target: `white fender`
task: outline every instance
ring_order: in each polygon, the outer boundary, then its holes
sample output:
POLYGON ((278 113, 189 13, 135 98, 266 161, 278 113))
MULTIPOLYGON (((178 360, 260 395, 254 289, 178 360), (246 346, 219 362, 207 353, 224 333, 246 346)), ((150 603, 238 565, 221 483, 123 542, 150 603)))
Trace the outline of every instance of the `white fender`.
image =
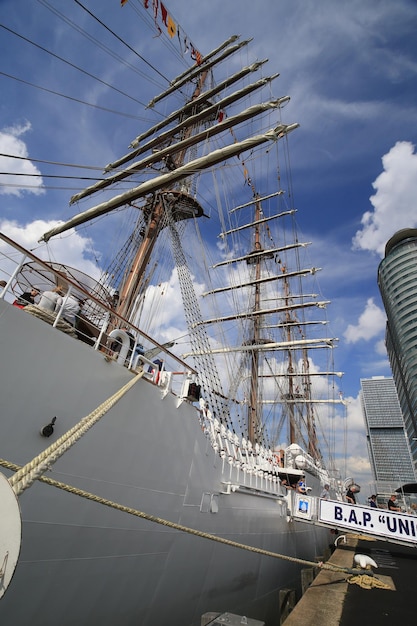
POLYGON ((363 569, 369 569, 373 567, 378 568, 377 564, 372 558, 367 555, 361 554, 355 554, 354 559, 355 564, 360 566, 363 569))

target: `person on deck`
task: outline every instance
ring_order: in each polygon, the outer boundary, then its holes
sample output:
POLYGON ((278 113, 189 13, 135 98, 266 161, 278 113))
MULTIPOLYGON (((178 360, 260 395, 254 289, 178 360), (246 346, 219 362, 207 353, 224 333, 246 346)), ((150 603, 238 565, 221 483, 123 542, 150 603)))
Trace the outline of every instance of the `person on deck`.
POLYGON ((35 297, 39 295, 39 290, 35 288, 33 288, 29 291, 25 292, 18 297, 16 301, 17 305, 23 307, 24 307, 30 304, 35 304, 35 297))
POLYGON ((376 495, 374 494, 370 496, 369 501, 369 506, 373 508, 378 508, 378 506, 376 500, 376 495))
POLYGON ((137 343, 134 349, 133 362, 133 364, 135 364, 139 363, 139 358, 145 354, 145 351, 144 347, 141 343, 137 343))
POLYGON ((347 503, 356 505, 356 499, 355 495, 351 489, 350 487, 347 491, 345 496, 346 498, 347 503))
POLYGON ((161 371, 163 366, 163 361, 160 359, 155 359, 153 362, 154 366, 149 366, 148 371, 149 373, 153 373, 156 371, 154 370, 161 371))
POLYGON ((129 348, 127 356, 127 361, 131 362, 130 361, 134 347, 136 342, 135 337, 128 327, 123 327, 124 333, 125 331, 129 339, 129 348))
POLYGON ((129 329, 128 327, 123 327, 124 333, 125 331, 128 336, 130 344, 129 347, 129 356, 135 345, 135 338, 133 334, 129 329))
POLYGON ((297 485, 296 490, 297 492, 302 494, 306 494, 307 490, 305 481, 303 476, 298 482, 297 485))
POLYGON ((321 499, 329 500, 330 498, 330 491, 329 493, 330 486, 327 484, 325 484, 320 496, 321 499))
POLYGON ((159 359, 155 359, 153 362, 153 366, 149 366, 148 371, 148 372, 153 374, 154 377, 153 382, 156 384, 158 384, 160 377, 160 373, 162 370, 164 365, 163 360, 159 359))
POLYGON ((401 510, 401 508, 397 505, 396 500, 396 496, 394 493, 389 499, 387 505, 388 503, 388 510, 393 511, 400 512, 401 510))
POLYGON ((62 286, 58 285, 58 286, 51 290, 44 291, 39 302, 38 306, 41 308, 50 312, 56 312, 62 303, 62 297, 64 293, 64 290, 62 286))
POLYGON ((79 300, 72 296, 73 295, 69 295, 65 298, 64 298, 62 315, 65 320, 66 321, 73 326, 75 326, 76 318, 80 311, 80 305, 79 300))

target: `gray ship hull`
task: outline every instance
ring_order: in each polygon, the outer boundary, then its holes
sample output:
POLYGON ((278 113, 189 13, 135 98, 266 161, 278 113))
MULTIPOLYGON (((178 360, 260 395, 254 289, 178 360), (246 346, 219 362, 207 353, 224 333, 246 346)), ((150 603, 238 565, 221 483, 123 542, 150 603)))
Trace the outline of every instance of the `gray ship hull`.
MULTIPOLYGON (((0 623, 18 626, 130 625, 153 626, 164 623, 173 626, 200 625, 202 614, 208 611, 227 611, 266 621, 270 625, 278 623, 278 589, 299 587, 301 565, 223 545, 129 515, 38 482, 20 496, 23 525, 21 553, 13 580, 0 603, 0 623)), ((140 511, 208 533, 278 553, 314 560, 329 541, 328 531, 299 523, 288 522, 282 497, 266 497, 260 491, 223 493, 228 471, 221 458, 215 454, 200 425, 195 407, 185 401, 179 408, 173 393, 162 398, 160 389, 143 378, 88 433, 55 464, 47 476, 140 511)), ((0 336, 2 360, 1 389, 0 458, 23 466, 128 381, 133 373, 113 362, 107 362, 102 354, 0 299, 0 336), (49 440, 41 436, 39 430, 57 416, 54 436, 49 440)))

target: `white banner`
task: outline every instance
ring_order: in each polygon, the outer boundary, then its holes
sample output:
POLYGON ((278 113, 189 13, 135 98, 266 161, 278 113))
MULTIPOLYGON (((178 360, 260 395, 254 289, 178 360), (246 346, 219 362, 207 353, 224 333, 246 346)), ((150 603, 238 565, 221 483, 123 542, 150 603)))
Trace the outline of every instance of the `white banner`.
POLYGON ((384 509, 372 508, 320 499, 320 507, 318 521, 329 523, 337 527, 345 528, 357 532, 365 531, 376 535, 404 541, 409 541, 417 544, 417 517, 415 516, 389 511, 384 509))

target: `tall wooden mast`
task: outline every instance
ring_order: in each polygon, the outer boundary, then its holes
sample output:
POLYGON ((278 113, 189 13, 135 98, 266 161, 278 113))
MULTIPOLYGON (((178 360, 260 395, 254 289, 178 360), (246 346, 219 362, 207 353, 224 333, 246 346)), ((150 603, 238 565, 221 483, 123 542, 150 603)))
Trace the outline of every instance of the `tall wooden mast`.
MULTIPOLYGON (((162 202, 158 193, 155 202, 148 202, 146 205, 149 215, 145 234, 139 247, 129 271, 128 275, 121 288, 120 293, 120 298, 117 310, 119 314, 128 319, 134 308, 137 297, 139 295, 147 266, 158 237, 160 230, 165 226, 164 217, 164 206, 173 206, 162 202)), ((195 100, 201 94, 209 72, 206 70, 199 75, 198 82, 194 90, 191 100, 195 100)), ((186 150, 183 150, 172 159, 172 169, 176 169, 184 163, 186 150)), ((192 128, 186 128, 183 139, 188 138, 192 132, 192 128)), ((176 218, 173 212, 172 217, 176 218)), ((193 217, 194 213, 188 216, 193 217)))

